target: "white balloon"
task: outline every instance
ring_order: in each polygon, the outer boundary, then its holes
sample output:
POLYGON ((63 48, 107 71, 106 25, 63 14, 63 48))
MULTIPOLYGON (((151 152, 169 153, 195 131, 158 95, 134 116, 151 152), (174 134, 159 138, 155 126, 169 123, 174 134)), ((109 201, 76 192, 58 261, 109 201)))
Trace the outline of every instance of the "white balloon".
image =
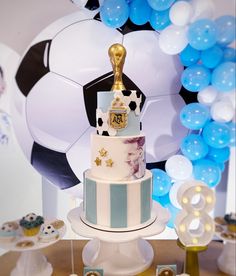
POLYGON ((209 86, 199 92, 197 96, 198 101, 203 104, 209 106, 213 104, 213 102, 215 102, 218 96, 219 93, 213 86, 209 86))
POLYGON ((185 182, 186 181, 176 181, 171 187, 170 191, 169 192, 169 197, 171 204, 175 207, 179 209, 182 209, 181 205, 179 203, 177 198, 177 194, 179 189, 185 182))
POLYGON ((188 24, 193 14, 193 8, 191 4, 185 1, 178 1, 180 2, 176 2, 171 8, 169 13, 170 21, 175 25, 180 26, 184 26, 188 24))
POLYGON ((229 122, 233 119, 234 115, 234 109, 232 103, 228 101, 218 101, 212 104, 210 111, 213 120, 220 122, 229 122))
POLYGON ((185 180, 189 178, 192 174, 193 167, 191 162, 189 159, 182 155, 173 155, 173 156, 169 158, 166 162, 165 167, 166 173, 172 178, 178 180, 185 180))
POLYGON ((234 109, 236 109, 236 90, 232 90, 231 92, 223 93, 219 93, 218 98, 221 101, 227 101, 231 102, 231 105, 232 103, 234 109))
POLYGON ((159 45, 162 51, 170 55, 174 55, 179 53, 186 47, 188 43, 187 34, 187 28, 173 25, 170 25, 161 32, 159 39, 159 45))
POLYGON ((214 1, 210 0, 192 0, 192 8, 193 6, 194 13, 191 19, 191 22, 193 22, 199 19, 212 18, 214 15, 215 10, 215 6, 214 1))

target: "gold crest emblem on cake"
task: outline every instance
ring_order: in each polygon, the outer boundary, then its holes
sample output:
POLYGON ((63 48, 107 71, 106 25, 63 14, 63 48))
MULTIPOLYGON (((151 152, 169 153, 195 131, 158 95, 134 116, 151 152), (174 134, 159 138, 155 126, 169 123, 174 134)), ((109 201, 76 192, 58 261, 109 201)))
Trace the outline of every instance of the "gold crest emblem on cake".
POLYGON ((109 111, 109 126, 115 129, 122 129, 126 127, 127 126, 128 118, 127 106, 125 104, 120 98, 121 97, 117 97, 112 101, 111 108, 109 111))

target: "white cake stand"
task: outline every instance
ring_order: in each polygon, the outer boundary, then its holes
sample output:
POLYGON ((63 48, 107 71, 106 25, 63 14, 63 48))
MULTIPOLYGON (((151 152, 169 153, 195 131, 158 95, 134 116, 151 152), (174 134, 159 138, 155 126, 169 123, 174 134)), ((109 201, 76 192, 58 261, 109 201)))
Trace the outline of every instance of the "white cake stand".
POLYGON ((40 242, 37 235, 30 237, 24 236, 20 230, 15 240, 11 242, 0 242, 0 247, 5 250, 12 251, 21 252, 20 256, 17 261, 16 266, 11 272, 10 276, 51 276, 53 271, 52 265, 48 262, 46 258, 42 253, 40 249, 47 247, 57 242, 65 235, 66 229, 65 224, 62 228, 58 229, 59 233, 59 237, 55 240, 48 242, 40 242), (19 247, 16 245, 22 242, 26 242, 32 242, 32 246, 24 247, 19 247))
POLYGON ((135 275, 147 269, 152 263, 154 255, 152 247, 149 243, 141 238, 159 234, 164 231, 166 225, 170 217, 169 211, 154 201, 153 211, 157 215, 155 220, 149 225, 144 228, 138 230, 118 232, 105 231, 94 228, 84 223, 81 218, 83 210, 82 205, 78 208, 71 210, 68 215, 68 219, 71 224, 72 230, 79 235, 93 239, 86 244, 82 253, 82 258, 85 266, 96 268, 102 268, 106 276, 128 276, 135 275))
POLYGON ((224 225, 216 223, 216 233, 215 231, 216 236, 222 240, 223 240, 224 244, 222 252, 220 256, 218 257, 217 262, 218 268, 223 272, 230 275, 236 275, 236 262, 235 264, 236 256, 236 234, 228 231, 227 229, 227 225, 224 225), (235 237, 233 239, 228 237, 227 238, 228 234, 230 234, 235 237))

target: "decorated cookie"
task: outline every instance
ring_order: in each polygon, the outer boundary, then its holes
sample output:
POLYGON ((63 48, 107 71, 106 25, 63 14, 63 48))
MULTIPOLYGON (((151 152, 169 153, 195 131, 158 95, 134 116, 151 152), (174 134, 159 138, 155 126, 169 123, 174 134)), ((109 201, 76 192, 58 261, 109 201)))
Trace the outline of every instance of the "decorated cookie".
POLYGON ((65 221, 59 220, 55 220, 57 221, 53 221, 51 224, 55 229, 59 229, 63 227, 65 225, 64 222, 65 221))
POLYGON ((34 246, 34 242, 30 240, 25 240, 18 242, 16 245, 16 247, 21 248, 28 248, 34 246))
POLYGON ((55 240, 59 238, 59 233, 57 229, 56 230, 52 224, 45 224, 43 225, 42 225, 40 230, 39 237, 39 241, 42 242, 50 242, 55 240))
POLYGON ((24 235, 27 236, 33 236, 37 234, 38 234, 39 230, 40 230, 40 226, 44 223, 44 218, 41 216, 37 216, 37 215, 33 213, 30 213, 28 214, 20 220, 20 225, 23 229, 24 235))
POLYGON ((18 225, 16 222, 6 222, 1 226, 0 231, 0 241, 9 242, 14 241, 16 237, 17 233, 18 225))
POLYGON ((227 223, 223 217, 217 217, 214 219, 216 224, 224 225, 228 224, 227 223))
POLYGON ((222 234, 221 232, 221 237, 225 239, 232 240, 236 240, 236 235, 234 233, 230 232, 223 232, 222 234))

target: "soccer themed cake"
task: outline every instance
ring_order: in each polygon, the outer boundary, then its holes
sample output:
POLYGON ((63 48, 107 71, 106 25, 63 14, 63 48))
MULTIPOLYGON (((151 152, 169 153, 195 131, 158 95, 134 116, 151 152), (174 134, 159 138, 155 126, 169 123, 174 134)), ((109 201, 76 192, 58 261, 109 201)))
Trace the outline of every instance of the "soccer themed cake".
POLYGON ((151 224, 156 218, 151 214, 152 206, 152 175, 150 171, 146 170, 145 153, 145 136, 141 133, 140 112, 140 107, 142 99, 142 95, 136 91, 126 89, 123 84, 122 79, 122 72, 126 55, 126 51, 123 45, 115 44, 110 47, 108 51, 112 65, 114 74, 114 82, 111 91, 104 91, 98 92, 97 101, 96 119, 97 125, 97 133, 91 135, 91 169, 84 172, 84 190, 83 213, 82 221, 87 224, 98 229, 112 231, 125 231, 139 229, 151 224))

